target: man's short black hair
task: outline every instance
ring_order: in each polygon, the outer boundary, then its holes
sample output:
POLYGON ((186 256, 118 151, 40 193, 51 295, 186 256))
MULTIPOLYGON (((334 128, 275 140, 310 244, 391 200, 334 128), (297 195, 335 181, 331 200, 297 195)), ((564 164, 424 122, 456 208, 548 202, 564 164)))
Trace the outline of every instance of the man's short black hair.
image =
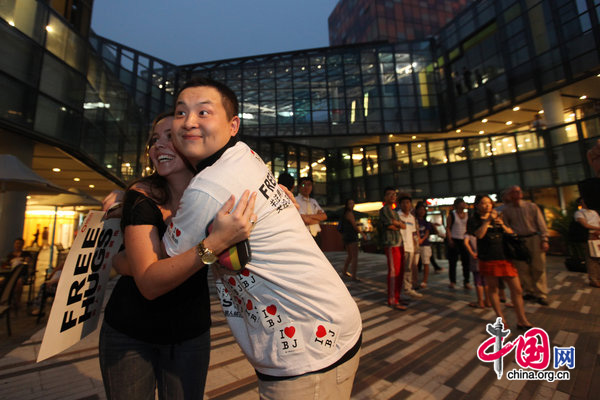
POLYGON ((454 206, 456 206, 460 204, 460 203, 464 203, 465 202, 463 198, 461 197, 457 197, 454 201, 454 206))
POLYGON ((291 191, 293 189, 295 182, 295 180, 292 175, 286 172, 281 172, 278 177, 278 184, 282 184, 283 185, 291 191))
POLYGON ((178 90, 176 100, 185 89, 196 87, 206 86, 215 88, 221 95, 222 99, 222 103, 226 111, 228 119, 230 120, 239 114, 239 104, 236 96, 232 89, 223 83, 207 77, 194 77, 188 81, 178 90))
POLYGON ((412 204, 412 199, 409 195, 405 194, 403 194, 398 200, 399 204, 400 203, 404 200, 409 200, 412 204))
POLYGON ((384 198, 385 196, 385 195, 388 191, 392 191, 396 192, 396 189, 394 187, 388 186, 384 188, 383 193, 384 198))
POLYGON ((313 180, 311 176, 306 176, 304 177, 300 177, 298 180, 298 184, 299 186, 303 184, 302 183, 306 181, 311 181, 309 182, 313 183, 313 180))

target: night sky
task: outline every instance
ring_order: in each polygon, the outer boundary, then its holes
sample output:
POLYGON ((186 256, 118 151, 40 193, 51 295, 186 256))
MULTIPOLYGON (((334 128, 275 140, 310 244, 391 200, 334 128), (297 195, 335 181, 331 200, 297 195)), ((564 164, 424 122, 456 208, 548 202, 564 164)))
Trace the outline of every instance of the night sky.
POLYGON ((329 46, 327 20, 338 0, 256 0, 252 1, 236 0, 136 0, 96 0, 94 4, 92 28, 97 34, 169 62, 179 65, 295 50, 329 46))

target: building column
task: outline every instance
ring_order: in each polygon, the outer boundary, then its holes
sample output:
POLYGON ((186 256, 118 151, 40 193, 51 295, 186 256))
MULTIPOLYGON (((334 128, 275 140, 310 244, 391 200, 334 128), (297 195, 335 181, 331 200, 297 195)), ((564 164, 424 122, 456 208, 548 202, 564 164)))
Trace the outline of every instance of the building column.
POLYGON ((550 128, 554 126, 559 125, 564 123, 564 109, 561 96, 557 90, 553 92, 549 93, 542 96, 541 99, 544 112, 544 118, 546 122, 547 127, 550 128))
MULTIPOLYGON (((0 237, 0 257, 3 257, 13 250, 13 243, 15 238, 22 237, 23 233, 27 196, 27 192, 21 192, 7 191, 1 194, 2 198, 2 208, 0 211, 0 237)), ((31 167, 33 156, 34 142, 19 135, 0 130, 0 143, 1 153, 14 155, 27 166, 31 167)))

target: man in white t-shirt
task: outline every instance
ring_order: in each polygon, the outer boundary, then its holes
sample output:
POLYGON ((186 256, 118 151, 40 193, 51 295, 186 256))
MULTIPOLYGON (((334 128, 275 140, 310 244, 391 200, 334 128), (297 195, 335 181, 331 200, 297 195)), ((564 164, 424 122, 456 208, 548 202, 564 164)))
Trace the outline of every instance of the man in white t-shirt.
POLYGON ((406 195, 402 195, 399 200, 399 209, 398 214, 401 221, 407 226, 400 231, 404 248, 403 264, 404 268, 404 276, 403 280, 404 284, 404 293, 409 296, 415 298, 423 298, 422 294, 415 291, 413 287, 413 271, 416 266, 414 265, 415 257, 415 235, 418 228, 415 217, 411 214, 412 206, 412 198, 406 195))
MULTIPOLYGON (((232 332, 241 348, 257 372, 260 396, 266 399, 289 398, 295 399, 322 398, 349 399, 359 359, 362 326, 358 308, 338 275, 311 237, 300 216, 261 159, 245 144, 234 140, 239 128, 237 100, 234 93, 225 85, 209 79, 197 79, 184 85, 177 98, 173 129, 175 146, 199 171, 183 194, 178 211, 162 240, 170 257, 194 247, 206 234, 207 226, 231 194, 239 198, 246 188, 257 192, 255 212, 258 217, 249 240, 251 259, 241 271, 225 271, 215 267, 216 284, 222 307, 232 332)), ((197 249, 206 265, 214 261, 214 254, 201 241, 197 249)))
MULTIPOLYGON (((589 233, 588 238, 591 240, 595 240, 600 239, 600 215, 594 210, 588 208, 583 198, 579 198, 578 201, 582 208, 576 211, 574 215, 574 219, 585 228, 587 228, 589 233)), ((589 246, 586 246, 586 263, 589 279, 590 286, 600 288, 600 258, 594 257, 591 256, 589 246)))
POLYGON ((311 177, 301 177, 299 180, 298 189, 299 193, 296 197, 296 200, 300 207, 299 211, 301 215, 302 219, 312 236, 321 248, 320 222, 326 220, 327 216, 315 199, 310 197, 313 187, 313 182, 311 177))

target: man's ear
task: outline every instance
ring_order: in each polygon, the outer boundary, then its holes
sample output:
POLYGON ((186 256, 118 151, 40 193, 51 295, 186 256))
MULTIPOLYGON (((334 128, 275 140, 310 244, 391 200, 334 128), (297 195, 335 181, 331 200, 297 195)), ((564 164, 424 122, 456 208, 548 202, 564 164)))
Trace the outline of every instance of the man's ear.
POLYGON ((240 127, 240 119, 237 115, 233 117, 230 122, 230 130, 231 136, 235 136, 238 132, 240 127))

